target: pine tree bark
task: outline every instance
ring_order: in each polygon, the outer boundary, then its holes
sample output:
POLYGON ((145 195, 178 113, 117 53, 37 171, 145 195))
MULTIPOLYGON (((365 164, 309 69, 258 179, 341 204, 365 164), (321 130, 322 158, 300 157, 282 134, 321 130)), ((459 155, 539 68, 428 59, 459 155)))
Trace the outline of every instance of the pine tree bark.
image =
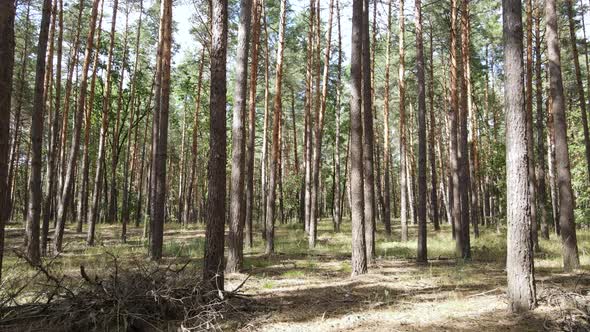
POLYGON ((536 194, 537 184, 535 169, 534 143, 533 126, 533 86, 532 82, 533 74, 533 44, 532 27, 533 23, 532 14, 532 0, 526 0, 526 43, 526 90, 525 88, 526 112, 528 168, 529 178, 528 182, 529 186, 530 216, 531 220, 531 234, 533 245, 533 251, 539 251, 538 230, 537 207, 537 192, 536 194))
POLYGON ((243 267, 244 224, 245 220, 244 182, 245 178, 245 125, 248 71, 248 60, 251 16, 252 0, 240 0, 240 18, 238 34, 238 41, 236 61, 236 68, 232 133, 232 162, 231 183, 230 214, 228 240, 228 256, 225 270, 229 273, 240 271, 243 267))
POLYGON ((561 68, 561 59, 558 34, 557 19, 556 0, 546 0, 545 6, 547 47, 549 64, 551 101, 553 114, 553 123, 555 139, 555 157, 559 195, 559 222, 562 240, 562 248, 564 267, 564 271, 570 271, 579 267, 579 260, 575 225, 574 218, 574 199, 571 181, 570 163, 567 142, 567 131, 565 111, 566 105, 564 95, 561 68))
MULTIPOLYGON (((161 27, 160 44, 159 42, 160 54, 160 84, 155 86, 161 90, 155 95, 160 99, 155 101, 158 106, 157 112, 154 112, 154 117, 158 117, 157 126, 157 132, 153 154, 153 166, 154 170, 151 175, 155 177, 152 181, 153 185, 152 190, 152 207, 150 224, 151 238, 149 250, 150 259, 158 261, 162 258, 163 236, 163 231, 166 212, 166 201, 167 185, 166 170, 167 154, 168 124, 170 89, 171 51, 172 43, 172 0, 163 0, 161 6, 161 18, 160 23, 161 27)), ((215 79, 212 75, 211 80, 215 79)))
POLYGON ((362 64, 363 68, 362 77, 363 101, 363 156, 364 164, 363 168, 364 174, 364 192, 365 230, 367 258, 367 262, 373 262, 375 255, 375 189, 374 166, 374 142, 373 119, 373 112, 371 86, 371 63, 370 50, 369 27, 369 0, 364 0, 364 4, 362 32, 363 49, 362 50, 362 64))
MULTIPOLYGON (((430 105, 429 116, 429 133, 428 137, 429 143, 428 151, 431 176, 431 192, 430 201, 432 213, 432 221, 435 231, 440 231, 440 219, 439 215, 437 191, 438 183, 436 166, 435 147, 435 140, 437 128, 435 120, 434 101, 434 60, 433 53, 434 55, 433 40, 434 32, 432 22, 430 28, 429 44, 430 54, 429 60, 430 64, 429 71, 429 101, 430 105)), ((445 174, 443 173, 441 167, 441 174, 445 174)))
POLYGON ((352 237, 352 259, 351 264, 353 276, 367 273, 367 262, 365 236, 363 166, 363 161, 362 92, 362 59, 363 45, 362 41, 363 21, 363 0, 353 0, 352 16, 351 53, 351 95, 350 118, 351 125, 350 134, 350 177, 352 237))
POLYGON ((266 241, 265 254, 270 255, 274 253, 274 224, 276 204, 275 205, 276 193, 277 175, 279 165, 280 143, 279 134, 282 109, 281 95, 282 87, 283 60, 284 46, 284 39, 286 23, 286 0, 281 0, 277 57, 274 101, 273 110, 273 132, 272 139, 271 162, 269 169, 269 188, 266 206, 266 241))
MULTIPOLYGON (((248 99, 248 138, 246 156, 246 202, 245 229, 246 242, 251 249, 253 246, 253 226, 252 226, 254 206, 254 172, 255 150, 256 128, 256 91, 258 75, 258 57, 259 53, 261 10, 262 0, 252 0, 253 11, 252 20, 252 45, 250 75, 250 85, 248 99)), ((295 167, 300 167, 297 163, 295 167)))
POLYGON ((56 168, 57 157, 59 146, 58 147, 59 131, 59 118, 61 102, 61 68, 63 45, 63 0, 58 0, 54 10, 55 11, 53 19, 58 15, 59 24, 57 42, 57 59, 56 64, 54 112, 51 122, 51 132, 49 146, 49 154, 47 166, 46 187, 46 195, 43 208, 43 216, 41 238, 41 251, 42 255, 47 255, 47 242, 53 197, 55 196, 55 189, 56 184, 55 180, 57 175, 56 168))
MULTIPOLYGON (((12 95, 12 84, 14 65, 15 31, 14 29, 16 9, 16 1, 11 0, 0 2, 0 62, 3 64, 0 67, 0 212, 0 280, 2 275, 2 267, 4 252, 4 238, 5 226, 9 213, 4 212, 9 210, 9 176, 8 172, 9 168, 9 146, 10 114, 12 95)), ((29 5, 27 8, 27 24, 29 19, 29 5)), ((18 122, 14 125, 18 126, 18 122)), ((15 135, 15 143, 17 138, 15 135)))
POLYGON ((31 118, 31 172, 29 182, 29 200, 28 205, 26 235, 27 239, 26 244, 26 250, 29 260, 35 264, 40 264, 40 243, 39 243, 41 204, 42 206, 42 190, 41 185, 42 177, 41 173, 42 167, 42 150, 44 106, 43 100, 44 96, 44 80, 46 68, 46 55, 47 49, 51 10, 51 0, 44 0, 41 19, 37 50, 36 70, 33 107, 31 118))
POLYGON ((531 237, 530 202, 528 191, 529 185, 527 134, 527 123, 525 105, 525 99, 523 95, 523 45, 522 6, 520 0, 503 0, 504 61, 506 80, 504 92, 504 97, 506 108, 506 150, 507 184, 507 217, 508 226, 507 239, 507 272, 509 308, 512 312, 521 312, 531 310, 536 307, 533 255, 533 246, 531 237))
POLYGON ((470 221, 471 217, 469 196, 471 187, 470 171, 469 164, 468 131, 467 124, 471 106, 469 89, 470 79, 470 35, 469 0, 462 0, 461 17, 461 51, 462 55, 461 98, 461 104, 459 108, 458 125, 458 154, 460 179, 459 186, 461 205, 461 233, 463 238, 462 247, 462 258, 466 260, 471 259, 470 244, 470 221))
POLYGON ((404 0, 399 0, 399 14, 398 18, 399 22, 399 63, 398 72, 399 114, 399 123, 400 147, 399 151, 400 155, 400 168, 399 172, 400 178, 400 206, 401 234, 401 241, 405 243, 408 239, 408 234, 407 217, 408 213, 407 209, 408 205, 407 182, 406 170, 407 166, 406 155, 406 150, 405 95, 405 49, 404 45, 405 41, 404 35, 405 33, 404 0))
POLYGON ((224 253, 224 234, 226 203, 226 148, 227 144, 226 131, 226 66, 228 23, 228 5, 227 0, 212 0, 212 24, 211 47, 210 126, 210 156, 208 168, 208 186, 207 209, 206 244, 204 257, 203 280, 213 289, 224 290, 224 269, 223 265, 224 253))
POLYGON ((388 0, 386 44, 385 81, 385 85, 383 113, 383 197, 384 204, 383 213, 383 221, 385 228, 386 237, 391 237, 391 198, 390 159, 390 128, 389 124, 390 120, 389 114, 390 110, 390 69, 391 47, 392 13, 392 0, 388 0))
POLYGON ((313 156, 312 141, 312 117, 311 117, 313 101, 313 77, 314 59, 313 55, 314 41, 315 4, 315 0, 310 0, 310 12, 308 33, 307 40, 307 45, 306 84, 306 88, 304 104, 305 114, 305 159, 305 163, 304 168, 305 172, 304 181, 304 223, 305 230, 309 235, 309 230, 311 214, 311 210, 313 205, 311 196, 312 188, 312 160, 313 156))
POLYGON ((451 0, 451 29, 450 52, 450 106, 448 116, 449 125, 450 129, 449 134, 449 159, 450 171, 452 182, 452 216, 454 228, 455 245, 455 253, 457 258, 463 258, 464 239, 462 235, 461 218, 461 196, 459 174, 458 141, 457 143, 459 103, 457 90, 458 82, 457 51, 457 0, 451 0))
POLYGON ((422 10, 421 0, 415 0, 415 18, 416 40, 417 81, 418 85, 418 186, 418 206, 417 210, 418 228, 417 263, 422 264, 427 263, 427 237, 426 222, 427 200, 427 196, 426 141, 426 106, 424 62, 423 43, 422 10))
POLYGON ((544 144, 545 137, 544 132, 543 94, 543 72, 541 66, 542 62, 541 57, 541 11, 540 4, 537 0, 537 5, 535 11, 535 62, 536 84, 536 115, 537 147, 537 155, 536 172, 538 191, 538 200, 540 215, 539 222, 541 226, 541 234, 544 239, 549 239, 548 210, 545 175, 545 167, 546 169, 545 156, 546 152, 544 144))

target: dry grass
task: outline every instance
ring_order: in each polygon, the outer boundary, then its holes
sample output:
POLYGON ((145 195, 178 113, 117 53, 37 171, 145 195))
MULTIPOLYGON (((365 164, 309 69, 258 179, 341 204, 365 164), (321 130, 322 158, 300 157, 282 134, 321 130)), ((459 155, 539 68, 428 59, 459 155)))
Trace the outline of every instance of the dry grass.
MULTIPOLYGON (((312 250, 308 249, 304 232, 296 225, 277 225, 276 255, 268 257, 261 255, 263 244, 257 233, 254 247, 245 249, 245 269, 243 273, 227 275, 227 289, 236 288, 248 274, 250 278, 241 291, 251 295, 254 300, 239 319, 227 318, 222 328, 227 330, 298 331, 471 331, 475 330, 496 331, 582 330, 590 327, 584 313, 589 313, 590 271, 590 231, 579 231, 578 236, 582 269, 574 273, 561 273, 560 241, 552 234, 551 241, 541 240, 542 250, 535 259, 539 308, 532 313, 522 316, 508 314, 505 296, 505 233, 497 234, 495 229, 482 229, 482 237, 472 240, 473 261, 469 263, 456 263, 453 258, 454 244, 450 237, 450 229, 444 225, 442 232, 435 233, 429 228, 428 248, 430 261, 426 267, 414 264, 416 242, 399 243, 398 228, 390 240, 379 235, 377 241, 377 260, 370 268, 369 274, 350 279, 350 226, 344 223, 342 233, 333 233, 330 222, 326 220, 319 225, 318 246, 312 250)), ((65 254, 54 262, 56 271, 70 276, 79 275, 79 264, 85 264, 90 274, 95 274, 108 268, 112 262, 107 252, 114 253, 122 263, 143 260, 146 251, 140 229, 132 229, 128 244, 120 244, 117 235, 120 228, 113 226, 100 226, 100 245, 87 249, 81 237, 69 232, 65 238, 69 242, 65 254)), ((203 252, 204 234, 201 224, 183 230, 176 226, 166 225, 163 265, 179 260, 191 260, 190 267, 198 272, 203 252)), ((15 276, 31 275, 35 272, 10 254, 4 272, 8 279, 16 280, 15 276)), ((12 229, 8 238, 8 246, 18 247, 22 230, 12 229)), ((415 228, 410 227, 410 238, 415 238, 415 228)))

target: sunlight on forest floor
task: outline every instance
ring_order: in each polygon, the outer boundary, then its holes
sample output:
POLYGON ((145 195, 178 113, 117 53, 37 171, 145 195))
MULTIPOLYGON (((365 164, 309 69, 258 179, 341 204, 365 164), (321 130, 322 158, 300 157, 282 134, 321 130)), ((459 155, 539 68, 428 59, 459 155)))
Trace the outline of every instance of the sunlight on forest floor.
MULTIPOLYGON (((392 239, 386 239, 380 231, 376 241, 377 260, 370 266, 368 275, 350 278, 350 224, 345 222, 340 233, 333 233, 331 220, 324 220, 318 227, 319 234, 316 249, 309 250, 306 236, 299 224, 277 225, 274 256, 268 257, 262 255, 264 244, 258 230, 254 247, 245 249, 244 273, 227 275, 226 289, 233 290, 250 274, 250 278, 241 290, 255 299, 246 319, 232 320, 231 316, 224 324, 224 330, 305 331, 474 331, 532 331, 560 329, 566 323, 561 302, 555 300, 555 292, 575 292, 586 296, 590 295, 590 231, 578 231, 578 242, 582 267, 581 271, 566 274, 561 271, 560 240, 553 234, 550 241, 540 240, 541 252, 537 253, 535 262, 539 308, 530 314, 523 316, 508 314, 505 296, 505 276, 506 238, 504 233, 498 234, 494 228, 481 228, 481 237, 471 239, 473 262, 457 264, 454 259, 454 243, 450 237, 450 226, 444 225, 442 231, 436 233, 429 228, 428 247, 429 265, 421 266, 415 265, 416 241, 399 242, 399 228, 394 228, 392 239)), ((141 229, 131 228, 128 243, 121 244, 119 238, 120 226, 100 225, 97 245, 91 248, 85 245, 85 234, 66 233, 66 250, 52 265, 54 270, 70 275, 79 275, 80 265, 84 265, 89 274, 100 274, 112 261, 112 253, 122 264, 145 260, 146 247, 141 238, 141 229)), ((173 223, 166 226, 163 264, 191 260, 190 266, 197 274, 201 264, 204 245, 204 230, 201 224, 183 229, 173 223)), ((4 276, 26 282, 25 275, 33 276, 34 271, 12 253, 22 245, 23 229, 8 228, 6 237, 9 253, 5 259, 4 276)), ((410 238, 415 238, 415 227, 410 227, 410 238)))

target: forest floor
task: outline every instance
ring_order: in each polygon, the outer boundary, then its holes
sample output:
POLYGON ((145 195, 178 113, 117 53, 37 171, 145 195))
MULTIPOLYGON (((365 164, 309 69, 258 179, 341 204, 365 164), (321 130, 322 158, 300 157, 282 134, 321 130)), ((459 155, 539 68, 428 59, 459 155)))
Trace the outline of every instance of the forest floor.
MULTIPOLYGON (((414 263, 416 242, 399 243, 399 229, 395 229, 391 240, 379 235, 376 242, 377 259, 369 268, 369 274, 350 278, 350 224, 345 222, 340 233, 333 232, 330 220, 320 222, 317 247, 309 251, 306 237, 299 224, 277 225, 275 245, 276 254, 269 257, 262 255, 264 245, 257 232, 253 249, 245 249, 245 273, 226 275, 226 290, 236 289, 247 278, 240 291, 251 299, 245 312, 237 316, 228 315, 217 327, 222 330, 259 331, 539 331, 584 331, 590 321, 590 231, 578 231, 578 241, 582 269, 569 274, 562 271, 559 239, 553 233, 550 240, 540 240, 541 251, 536 254, 535 265, 539 308, 526 315, 514 315, 507 312, 505 263, 506 251, 505 233, 497 233, 496 229, 482 227, 480 237, 471 239, 473 261, 459 264, 453 259, 454 245, 450 235, 450 227, 444 225, 440 232, 433 232, 429 225, 428 248, 429 263, 423 267, 414 263)), ((98 230, 98 246, 85 247, 83 235, 67 232, 65 253, 52 262, 54 271, 79 276, 79 265, 85 265, 90 275, 105 271, 115 255, 121 263, 145 259, 146 246, 141 239, 141 229, 131 227, 129 239, 125 245, 119 242, 119 226, 101 225, 98 230)), ((183 229, 171 224, 166 227, 163 265, 184 259, 197 274, 201 266, 204 242, 204 232, 202 224, 183 229)), ((32 274, 31 268, 9 251, 5 261, 3 280, 17 277, 24 282, 23 273, 32 274)), ((7 247, 17 249, 22 245, 23 228, 9 227, 7 231, 7 247)), ((410 238, 415 238, 415 227, 410 227, 410 238)))

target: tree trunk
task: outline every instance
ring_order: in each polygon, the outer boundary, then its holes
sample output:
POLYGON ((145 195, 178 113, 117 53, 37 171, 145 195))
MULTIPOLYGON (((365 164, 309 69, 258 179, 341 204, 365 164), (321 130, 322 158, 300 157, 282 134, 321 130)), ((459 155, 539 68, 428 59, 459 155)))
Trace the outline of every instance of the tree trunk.
POLYGON ((197 84, 197 89, 195 97, 195 112, 194 116, 192 140, 191 154, 192 158, 190 172, 189 183, 187 189, 187 193, 185 197, 185 205, 183 211, 184 212, 183 223, 187 225, 191 219, 191 214, 194 209, 195 203, 199 201, 193 198, 193 192, 198 193, 195 189, 195 179, 198 166, 198 141, 199 117, 201 102, 202 77, 204 65, 205 48, 203 48, 201 52, 197 84))
POLYGON ((350 117, 351 121, 350 144, 350 157, 351 171, 350 178, 351 204, 352 240, 352 259, 351 264, 353 276, 367 273, 367 265, 365 236, 363 166, 363 149, 362 104, 362 56, 363 46, 362 42, 363 26, 363 0, 353 0, 352 16, 351 53, 351 104, 350 117))
POLYGON ((275 209, 276 187, 280 148, 279 134, 280 126, 280 122, 282 111, 281 97, 283 64, 284 40, 286 20, 286 0, 281 0, 277 57, 276 70, 275 89, 273 119, 273 133, 272 140, 271 163, 269 171, 269 190, 266 205, 266 242, 265 255, 271 255, 274 251, 274 227, 275 209))
POLYGON ((533 23, 532 16, 532 0, 526 0, 526 51, 526 94, 525 98, 526 102, 526 116, 527 144, 528 166, 529 179, 528 183, 529 187, 530 214, 531 222, 531 235, 534 251, 539 251, 538 234, 537 205, 537 199, 536 194, 537 184, 535 170, 534 143, 533 128, 533 93, 532 89, 533 65, 532 27, 533 23))
MULTIPOLYGON (((324 117, 326 108, 328 84, 328 80, 331 46, 332 19, 333 17, 333 0, 330 0, 329 7, 329 14, 327 35, 326 48, 324 56, 324 66, 323 70, 320 108, 316 110, 315 120, 313 170, 312 207, 308 240, 309 248, 314 248, 317 236, 317 219, 321 216, 317 216, 315 211, 319 211, 318 197, 321 162, 321 150, 324 121, 324 117)), ((319 34, 319 28, 317 33, 319 34)))
MULTIPOLYGON (((258 75, 258 60, 260 36, 260 21, 262 1, 257 0, 253 0, 252 33, 252 46, 250 76, 250 86, 248 98, 248 137, 246 157, 246 213, 245 217, 246 237, 246 242, 251 249, 253 246, 253 228, 252 223, 253 219, 254 199, 254 172, 255 150, 256 126, 256 91, 258 75)), ((297 163, 295 167, 299 167, 297 163)))
POLYGON ((579 267, 579 260, 574 217, 574 198, 572 189, 569 156, 567 142, 566 118, 565 113, 566 106, 563 89, 559 42, 557 26, 557 21, 556 0, 546 0, 545 10, 547 26, 546 32, 550 77, 550 86, 553 117, 553 123, 555 139, 555 158, 557 174, 557 179, 559 191, 559 219, 562 241, 563 259, 565 271, 570 271, 579 267))
MULTIPOLYGON (((111 27, 111 37, 107 61, 106 76, 106 81, 103 93, 101 125, 99 143, 96 161, 95 181, 93 191, 93 198, 88 217, 89 225, 87 235, 87 244, 91 246, 94 245, 95 229, 99 212, 99 207, 103 181, 107 138, 109 126, 110 108, 111 100, 112 70, 113 54, 115 39, 115 33, 118 4, 118 0, 113 1, 113 11, 111 27)), ((86 126, 91 126, 90 121, 86 126)), ((92 105, 88 107, 91 109, 92 105)))
POLYGON ((417 258, 417 263, 422 264, 427 263, 427 235, 426 224, 427 196, 426 141, 426 107, 425 82, 423 44, 422 15, 421 0, 415 0, 415 18, 416 40, 417 81, 418 85, 418 180, 418 235, 417 258))
POLYGON ((522 6, 520 0, 503 0, 504 55, 506 79, 506 85, 504 91, 504 97, 506 108, 506 154, 507 180, 507 214, 508 229, 507 236, 507 272, 509 308, 512 312, 519 312, 531 310, 536 307, 533 254, 533 246, 531 236, 530 210, 531 206, 528 192, 529 186, 526 110, 525 109, 525 99, 523 95, 523 47, 522 6))
POLYGON ((160 100, 156 100, 157 110, 154 114, 154 117, 158 117, 157 125, 157 132, 153 155, 154 170, 152 174, 156 178, 151 182, 155 185, 152 188, 152 207, 150 224, 151 238, 149 250, 151 260, 160 260, 162 256, 163 236, 163 231, 166 214, 166 196, 167 190, 166 167, 167 155, 168 123, 170 88, 170 79, 172 36, 172 0, 164 0, 161 5, 160 36, 159 49, 160 47, 160 56, 157 61, 160 63, 160 85, 156 84, 156 88, 161 90, 156 95, 160 100))
POLYGON ((542 63, 541 56, 541 12, 540 5, 538 2, 535 11, 535 61, 536 83, 536 120, 537 142, 537 154, 536 173, 538 189, 538 200, 540 216, 541 233, 544 239, 549 239, 548 211, 545 175, 545 150, 544 141, 545 137, 544 132, 543 98, 542 93, 543 87, 541 63, 542 63))
MULTIPOLYGON (((435 231, 439 231, 440 227, 437 191, 438 183, 436 168, 435 145, 435 141, 437 126, 436 127, 434 108, 434 60, 433 56, 434 52, 433 45, 433 37, 434 33, 432 24, 431 22, 430 27, 429 45, 430 51, 429 84, 429 101, 430 105, 429 116, 429 136, 428 134, 429 144, 428 150, 431 175, 431 201, 430 201, 432 212, 432 221, 435 231)), ((441 174, 443 174, 441 167, 441 174)))
POLYGON ((460 181, 459 186, 461 205, 461 233, 463 238, 462 247, 462 258, 467 260, 471 258, 470 247, 470 203, 469 196, 471 187, 471 183, 469 165, 468 133, 467 122, 471 106, 469 93, 470 71, 470 42, 469 29, 470 31, 469 6, 469 0, 463 0, 461 12, 461 48, 462 58, 461 101, 458 119, 458 153, 460 181))
POLYGON ((459 163, 457 134, 458 132, 458 124, 459 104, 457 92, 458 80, 457 53, 457 0, 451 0, 451 19, 450 64, 450 97, 451 101, 448 116, 450 128, 449 135, 449 158, 450 170, 452 181, 452 216, 454 227, 454 234, 456 243, 455 252, 457 258, 463 258, 464 239, 462 235, 461 218, 461 196, 459 174, 459 163))
POLYGON ((371 92, 371 68, 369 30, 369 0, 365 0, 364 4, 362 32, 362 53, 362 64, 363 68, 362 77, 363 101, 363 156, 364 164, 363 168, 364 174, 364 196, 365 230, 367 258, 367 262, 373 262, 375 255, 375 190, 374 167, 374 151, 373 112, 371 92))
POLYGON ((227 0, 212 0, 212 8, 211 65, 210 108, 210 157, 209 161, 207 211, 206 243, 204 259, 203 279, 211 289, 224 290, 224 270, 223 266, 224 254, 224 234, 226 203, 226 148, 227 144, 226 129, 226 63, 228 24, 228 5, 227 0))
MULTIPOLYGON (((51 10, 51 0, 44 0, 43 5, 39 36, 37 49, 36 72, 34 93, 33 108, 31 118, 31 172, 29 182, 29 200, 28 205, 26 234, 27 240, 26 246, 28 259, 36 264, 40 263, 39 225, 41 212, 42 196, 41 182, 42 158, 43 121, 44 113, 44 83, 46 56, 51 10)), ((8 44, 10 47, 12 44, 9 39, 8 44)), ((1 22, 5 24, 6 20, 1 22)), ((10 78, 7 82, 11 82, 10 78)))
POLYGON ((405 40, 404 35, 405 31, 404 4, 404 0, 399 0, 399 43, 398 41, 399 49, 398 87, 399 91, 399 123, 400 147, 399 151, 400 159, 400 168, 399 172, 400 178, 400 201, 401 239, 402 243, 408 241, 407 214, 408 216, 407 208, 408 204, 406 168, 407 168, 406 155, 406 145, 405 100, 405 50, 404 46, 405 40))
POLYGON ((227 260, 226 271, 230 273, 240 271, 243 267, 243 246, 244 238, 243 236, 245 217, 244 184, 245 170, 245 127, 244 123, 246 111, 247 86, 249 42, 250 33, 252 0, 240 0, 240 18, 238 34, 238 41, 236 61, 236 73, 234 95, 234 102, 232 134, 232 162, 231 183, 230 214, 228 240, 228 256, 227 260))
MULTIPOLYGON (((5 211, 9 210, 9 176, 8 172, 9 154, 9 144, 10 114, 12 94, 12 81, 14 64, 15 33, 14 28, 16 8, 16 1, 4 1, 0 3, 0 61, 3 65, 0 68, 0 212, 0 244, 0 280, 2 275, 1 271, 4 253, 4 234, 5 224, 9 215, 5 211)), ((27 8, 27 24, 29 20, 29 11, 30 5, 27 8)), ((25 51, 27 47, 25 36, 25 51)), ((15 143, 17 138, 15 135, 15 143)))
POLYGON ((304 199, 304 218, 305 230, 309 235, 309 230, 312 205, 312 160, 313 156, 312 149, 312 118, 311 118, 313 99, 313 75, 314 59, 313 55, 314 39, 315 4, 315 0, 310 0, 310 14, 307 41, 307 45, 306 84, 306 88, 304 104, 305 114, 305 158, 304 199))
POLYGON ((342 42, 340 16, 340 7, 339 0, 336 0, 336 14, 338 34, 338 54, 337 71, 336 94, 335 127, 335 133, 334 152, 336 155, 334 159, 334 196, 333 194, 334 203, 333 207, 334 211, 334 228, 335 232, 339 232, 342 219, 341 181, 340 150, 341 115, 342 75, 342 42))
MULTIPOLYGON (((121 69, 118 79, 117 108, 115 122, 112 135, 111 164, 110 175, 111 179, 110 198, 110 202, 107 221, 114 223, 118 222, 118 186, 116 172, 121 150, 119 142, 121 127, 121 118, 123 90, 123 85, 125 70, 127 66, 128 46, 127 48, 128 32, 129 9, 127 3, 125 21, 125 26, 123 36, 123 51, 121 69)), ((126 229, 126 223, 123 223, 122 227, 126 229)))
POLYGON ((85 106, 87 84, 88 72, 93 49, 93 42, 95 30, 99 0, 94 0, 91 13, 90 28, 88 35, 82 72, 78 97, 76 115, 76 127, 73 133, 73 139, 70 150, 70 157, 68 161, 64 180, 62 185, 63 189, 61 193, 58 193, 58 206, 57 221, 55 229, 54 242, 54 253, 59 253, 62 249, 63 236, 65 225, 65 220, 70 199, 71 193, 70 189, 74 180, 74 170, 77 160, 81 129, 85 106))

